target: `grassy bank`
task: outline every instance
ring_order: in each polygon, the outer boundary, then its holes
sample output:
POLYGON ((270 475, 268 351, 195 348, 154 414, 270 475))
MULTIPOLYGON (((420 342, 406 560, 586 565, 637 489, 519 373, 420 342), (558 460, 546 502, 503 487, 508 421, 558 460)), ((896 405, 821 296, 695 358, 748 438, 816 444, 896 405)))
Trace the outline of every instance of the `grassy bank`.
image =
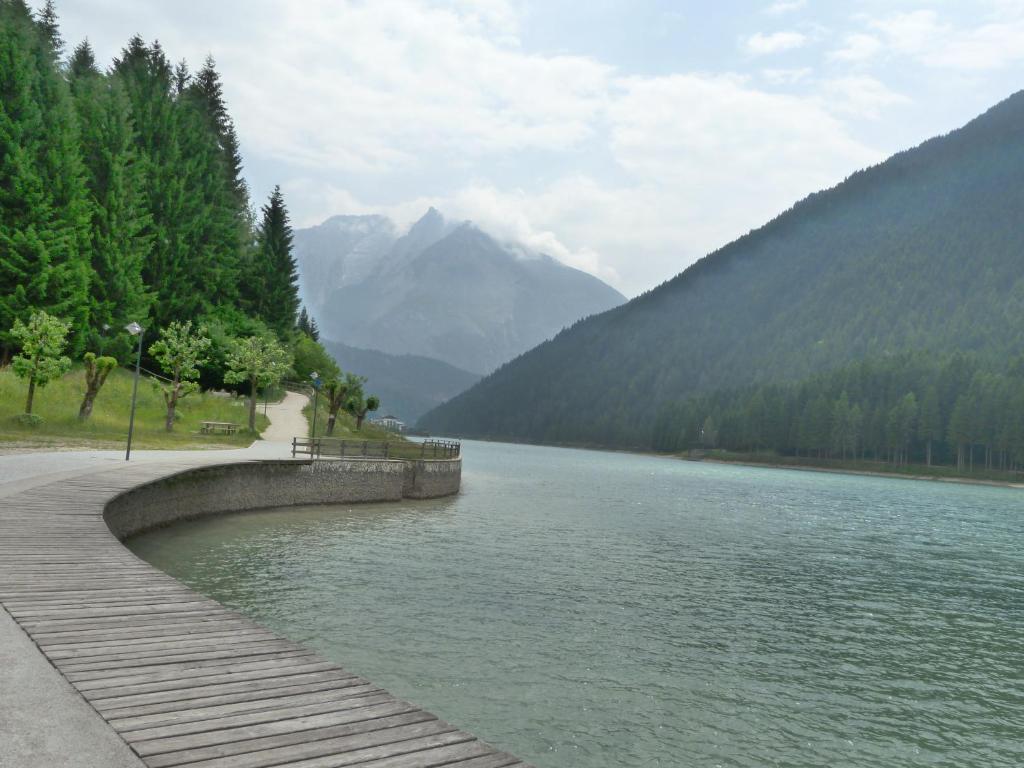
POLYGON ((1024 484, 1024 472, 1014 472, 998 470, 989 470, 979 467, 972 471, 959 471, 954 467, 939 465, 928 466, 923 464, 894 465, 886 462, 869 460, 847 460, 806 457, 783 456, 770 452, 759 452, 745 453, 714 450, 679 454, 682 459, 703 460, 781 468, 804 469, 827 471, 961 482, 1012 485, 1024 484))
MULTIPOLYGON (((340 412, 332 437, 346 440, 387 441, 391 444, 390 455, 395 458, 420 458, 420 448, 418 444, 407 440, 404 436, 388 431, 370 423, 369 418, 365 420, 361 430, 356 430, 356 419, 348 413, 340 412)), ((322 397, 318 402, 316 425, 316 436, 325 438, 328 413, 322 397)), ((304 407, 304 412, 311 425, 313 416, 312 404, 304 407)))
MULTIPOLYGON (((18 422, 18 416, 23 413, 27 385, 8 369, 0 370, 0 449, 18 447, 41 448, 49 447, 112 448, 123 447, 126 440, 132 389, 132 372, 120 369, 113 371, 97 398, 91 418, 83 423, 76 418, 85 387, 82 369, 77 367, 61 379, 37 390, 33 412, 44 420, 37 426, 27 426, 18 422)), ((232 436, 200 434, 200 421, 234 422, 243 427, 247 424, 246 400, 221 394, 197 393, 190 395, 179 403, 174 431, 169 433, 163 429, 166 409, 162 395, 151 379, 141 378, 139 384, 133 447, 155 449, 191 449, 215 447, 245 447, 257 436, 247 431, 232 436)), ((268 420, 260 413, 257 418, 257 430, 265 428, 268 420)))
MULTIPOLYGON (((384 440, 404 440, 401 436, 390 432, 370 423, 369 416, 364 422, 361 430, 356 431, 356 419, 346 412, 342 411, 338 415, 332 437, 346 439, 379 441, 384 440)), ((316 421, 315 437, 326 437, 326 430, 329 414, 323 397, 317 399, 318 403, 316 421)), ((303 411, 312 427, 313 419, 313 410, 312 405, 307 405, 303 411)))

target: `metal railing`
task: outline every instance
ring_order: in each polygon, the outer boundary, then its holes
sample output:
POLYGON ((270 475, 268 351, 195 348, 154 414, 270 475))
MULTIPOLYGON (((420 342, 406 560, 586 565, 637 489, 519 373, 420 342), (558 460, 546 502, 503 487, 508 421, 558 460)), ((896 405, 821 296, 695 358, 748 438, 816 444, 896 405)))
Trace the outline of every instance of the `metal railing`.
POLYGON ((292 457, 307 456, 314 459, 329 458, 373 458, 419 460, 426 459, 451 459, 460 457, 461 445, 458 441, 426 440, 421 442, 401 441, 377 441, 319 437, 294 437, 292 445, 292 457))

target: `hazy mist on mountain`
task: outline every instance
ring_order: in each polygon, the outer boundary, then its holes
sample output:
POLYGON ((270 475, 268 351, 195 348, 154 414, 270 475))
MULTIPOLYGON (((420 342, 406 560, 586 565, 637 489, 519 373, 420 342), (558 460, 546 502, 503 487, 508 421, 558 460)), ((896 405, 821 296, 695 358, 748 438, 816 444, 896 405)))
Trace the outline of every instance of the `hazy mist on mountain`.
POLYGON ((502 243, 468 222, 450 222, 432 208, 402 236, 387 218, 380 216, 336 216, 317 226, 295 232, 295 250, 300 272, 301 294, 319 325, 323 337, 354 347, 379 350, 394 355, 410 354, 435 358, 472 373, 487 373, 588 315, 602 312, 623 302, 624 296, 595 277, 514 243, 502 243))

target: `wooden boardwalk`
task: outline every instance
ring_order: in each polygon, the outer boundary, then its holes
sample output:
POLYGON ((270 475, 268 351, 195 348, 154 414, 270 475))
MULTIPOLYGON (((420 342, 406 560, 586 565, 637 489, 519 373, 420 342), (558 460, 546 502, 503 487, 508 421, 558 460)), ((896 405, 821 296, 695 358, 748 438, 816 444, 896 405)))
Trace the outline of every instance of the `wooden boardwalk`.
POLYGON ((149 767, 186 766, 209 768, 327 768, 356 765, 371 768, 426 768, 437 766, 500 768, 525 764, 430 714, 188 588, 134 556, 108 530, 103 519, 104 504, 121 491, 186 468, 182 463, 140 464, 45 485, 0 499, 0 601, 45 655, 149 767))

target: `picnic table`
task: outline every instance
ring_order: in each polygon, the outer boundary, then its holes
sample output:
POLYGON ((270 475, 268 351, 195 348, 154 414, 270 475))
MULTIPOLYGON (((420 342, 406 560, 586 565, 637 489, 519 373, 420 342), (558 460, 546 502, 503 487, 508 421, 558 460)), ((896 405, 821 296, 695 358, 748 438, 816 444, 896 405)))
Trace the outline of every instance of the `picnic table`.
POLYGON ((240 425, 235 423, 227 422, 203 421, 201 424, 201 432, 204 434, 211 434, 222 433, 230 435, 235 433, 240 425))

